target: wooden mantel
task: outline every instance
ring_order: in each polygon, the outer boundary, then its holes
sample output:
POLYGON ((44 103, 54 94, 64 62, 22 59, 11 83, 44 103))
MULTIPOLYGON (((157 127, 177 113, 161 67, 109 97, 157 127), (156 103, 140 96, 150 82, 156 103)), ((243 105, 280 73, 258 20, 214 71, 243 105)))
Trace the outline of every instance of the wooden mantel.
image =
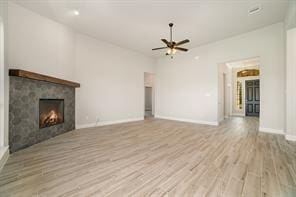
POLYGON ((65 80, 49 76, 36 73, 19 69, 10 69, 9 72, 9 76, 13 76, 27 78, 29 79, 43 81, 58 84, 72 87, 76 88, 80 87, 80 84, 75 82, 65 80))

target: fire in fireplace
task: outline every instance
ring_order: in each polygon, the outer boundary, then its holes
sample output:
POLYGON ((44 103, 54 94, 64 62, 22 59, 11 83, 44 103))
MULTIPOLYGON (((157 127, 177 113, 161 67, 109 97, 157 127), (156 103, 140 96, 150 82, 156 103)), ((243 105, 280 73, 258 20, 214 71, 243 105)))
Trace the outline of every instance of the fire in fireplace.
POLYGON ((64 122, 64 99, 40 99, 39 102, 39 128, 43 128, 48 127, 55 125, 60 124, 64 122))

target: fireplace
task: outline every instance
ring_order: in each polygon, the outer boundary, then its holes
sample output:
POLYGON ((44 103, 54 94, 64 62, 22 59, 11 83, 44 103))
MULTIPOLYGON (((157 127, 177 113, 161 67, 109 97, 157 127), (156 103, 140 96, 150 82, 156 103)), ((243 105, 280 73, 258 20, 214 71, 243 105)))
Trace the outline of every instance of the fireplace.
POLYGON ((65 80, 28 71, 15 69, 9 69, 9 96, 9 147, 11 153, 23 149, 67 132, 75 130, 75 88, 81 87, 78 83, 65 80))
POLYGON ((64 121, 64 99, 39 99, 39 129, 52 126, 63 123, 64 121))

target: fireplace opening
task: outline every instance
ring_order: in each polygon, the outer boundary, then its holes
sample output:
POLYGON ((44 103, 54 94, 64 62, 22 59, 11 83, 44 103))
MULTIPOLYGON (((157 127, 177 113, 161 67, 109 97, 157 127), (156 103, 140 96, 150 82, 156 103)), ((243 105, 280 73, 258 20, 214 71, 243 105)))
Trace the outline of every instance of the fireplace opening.
POLYGON ((60 124, 64 122, 64 99, 40 99, 39 102, 39 128, 43 128, 48 127, 55 125, 60 124))

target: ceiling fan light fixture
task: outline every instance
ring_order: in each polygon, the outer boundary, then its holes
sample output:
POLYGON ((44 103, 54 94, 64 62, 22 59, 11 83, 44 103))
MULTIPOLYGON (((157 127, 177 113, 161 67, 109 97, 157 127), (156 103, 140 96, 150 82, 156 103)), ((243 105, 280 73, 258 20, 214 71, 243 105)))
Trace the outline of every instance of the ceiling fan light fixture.
POLYGON ((161 41, 167 46, 163 47, 153 48, 152 50, 168 49, 166 53, 166 55, 171 55, 171 57, 175 54, 176 54, 177 51, 181 51, 186 52, 189 50, 187 49, 179 46, 185 44, 191 41, 188 40, 190 39, 186 39, 178 42, 173 41, 172 32, 173 23, 171 23, 169 24, 170 30, 170 38, 169 40, 165 39, 161 39, 161 41))
POLYGON ((171 50, 172 51, 170 47, 167 51, 167 54, 171 54, 171 50))
POLYGON ((177 50, 173 48, 174 49, 169 48, 167 51, 167 54, 172 55, 176 54, 177 50))
POLYGON ((176 54, 177 50, 176 49, 172 49, 172 54, 176 54))

